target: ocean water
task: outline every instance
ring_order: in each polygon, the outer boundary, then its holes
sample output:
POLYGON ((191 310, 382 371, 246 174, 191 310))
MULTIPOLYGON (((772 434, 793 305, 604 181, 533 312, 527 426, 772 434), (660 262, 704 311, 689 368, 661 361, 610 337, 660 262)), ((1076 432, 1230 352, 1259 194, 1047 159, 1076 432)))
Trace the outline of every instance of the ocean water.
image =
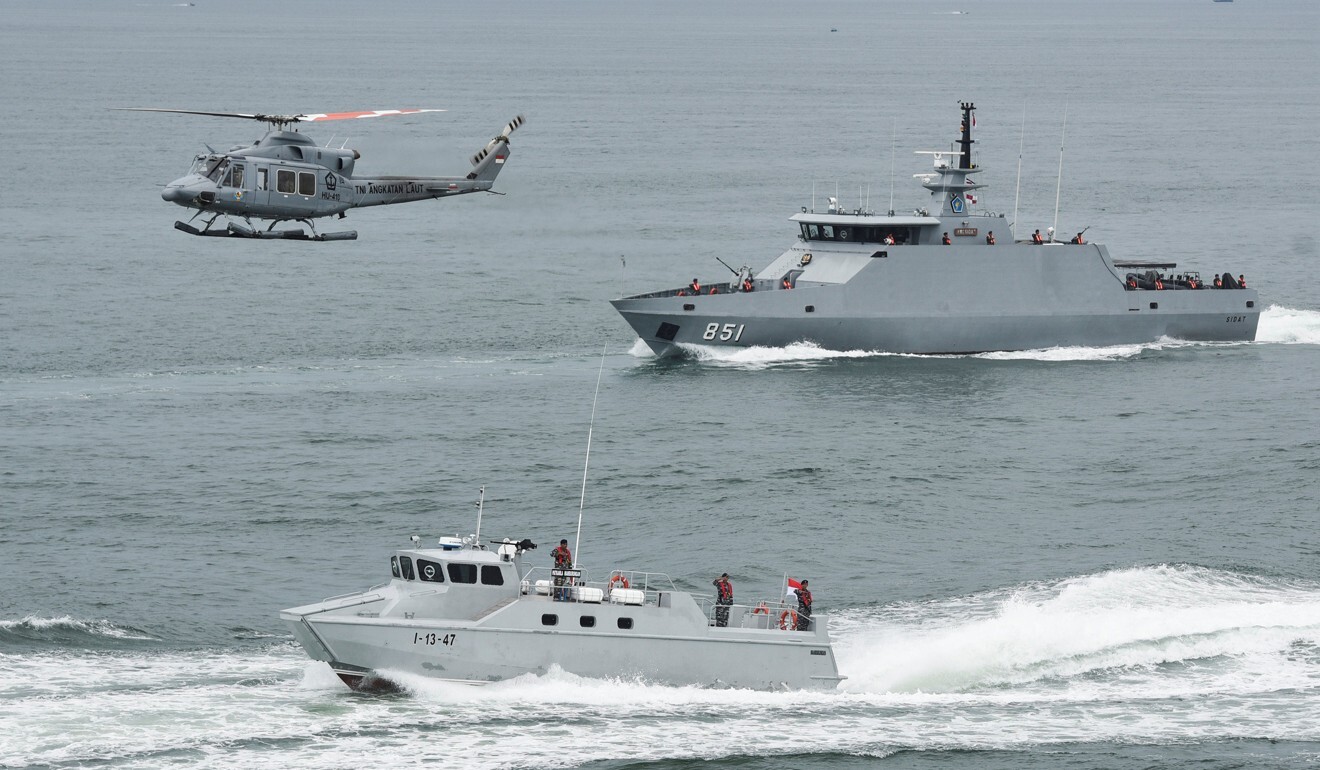
POLYGON ((1320 764, 1320 258, 1309 190, 1320 101, 1320 5, 1276 0, 1081 3, 1010 0, 943 2, 409 3, 11 1, 0 29, 6 158, 0 224, 0 767, 341 767, 379 766, 674 768, 1298 768, 1320 764), (912 177, 957 131, 957 100, 976 101, 984 205, 1034 228, 1053 224, 1062 143, 1059 231, 1083 229, 1120 259, 1167 258, 1194 270, 1244 273, 1267 305, 1254 344, 1142 344, 958 357, 916 357, 814 348, 694 350, 681 361, 655 361, 606 302, 618 294, 722 277, 719 263, 764 265, 794 238, 787 216, 826 193, 881 209, 924 203, 912 177), (487 487, 485 532, 547 542, 574 535, 593 394, 603 362, 579 561, 666 572, 696 592, 728 570, 740 598, 774 592, 785 574, 810 578, 847 680, 833 693, 718 691, 548 674, 473 689, 411 678, 398 696, 359 696, 302 653, 278 622, 278 610, 378 583, 405 538, 469 532, 479 487, 487 487), (314 244, 190 238, 170 226, 184 214, 157 194, 207 142, 218 149, 256 139, 261 127, 227 119, 110 112, 113 106, 268 112, 435 107, 449 112, 315 127, 314 138, 361 149, 363 172, 454 174, 514 114, 528 114, 494 195, 352 212, 357 242, 314 244))

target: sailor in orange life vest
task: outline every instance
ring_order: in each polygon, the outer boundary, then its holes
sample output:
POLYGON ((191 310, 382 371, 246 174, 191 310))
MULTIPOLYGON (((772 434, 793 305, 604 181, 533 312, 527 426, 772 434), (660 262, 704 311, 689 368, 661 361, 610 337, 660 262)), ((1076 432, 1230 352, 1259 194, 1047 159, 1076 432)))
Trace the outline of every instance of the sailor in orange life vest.
POLYGON ((715 625, 719 627, 727 627, 729 613, 728 606, 733 605, 733 589, 727 572, 722 574, 713 583, 717 590, 715 625))
POLYGON ((987 235, 985 240, 987 245, 996 245, 996 240, 992 230, 987 235))
POLYGON ((1247 288, 1245 281, 1244 275, 1240 274, 1238 277, 1238 281, 1239 287, 1243 289, 1247 288))
MULTIPOLYGON (((555 569, 572 569, 573 563, 571 551, 568 547, 566 539, 561 539, 559 546, 552 550, 551 554, 554 562, 555 569)), ((553 577, 555 589, 554 601, 568 601, 568 590, 563 587, 567 579, 561 575, 553 577)))
POLYGON ((750 277, 745 277, 742 282, 742 292, 751 292, 754 290, 754 286, 750 277))
POLYGON ((1221 277, 1216 274, 1213 281, 1213 287, 1219 290, 1223 286, 1221 277))
POLYGON ((1085 243, 1083 236, 1083 234, 1079 232, 1071 241, 1071 243, 1080 245, 1085 243))
POLYGON ((1043 238, 1040 233, 1038 228, 1031 236, 1031 240, 1032 244, 1037 245, 1042 245, 1044 242, 1043 238))
POLYGON ((801 587, 796 590, 798 598, 797 623, 797 630, 802 631, 810 630, 812 607, 812 595, 808 588, 808 580, 805 579, 801 581, 801 587))
POLYGON ((942 238, 942 245, 951 245, 951 240, 947 232, 944 232, 942 238))
POLYGON ((792 289, 793 287, 789 276, 785 276, 781 282, 781 287, 784 289, 792 289))
POLYGON ((695 276, 688 288, 691 290, 694 295, 700 295, 701 291, 701 285, 698 280, 695 276))
POLYGON ((884 245, 895 245, 896 242, 892 233, 886 235, 884 239, 884 245))

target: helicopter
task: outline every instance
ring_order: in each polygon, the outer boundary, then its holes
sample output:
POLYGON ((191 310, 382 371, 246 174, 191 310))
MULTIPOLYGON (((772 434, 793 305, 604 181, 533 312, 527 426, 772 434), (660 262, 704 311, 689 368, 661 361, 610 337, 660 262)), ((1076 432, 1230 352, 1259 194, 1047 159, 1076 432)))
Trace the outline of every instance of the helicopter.
POLYGON ((356 231, 318 233, 313 220, 334 215, 344 219, 348 209, 407 202, 489 191, 510 153, 509 136, 526 121, 520 114, 508 123, 500 133, 470 159, 474 169, 463 177, 353 176, 354 165, 362 156, 357 150, 318 145, 295 128, 299 123, 355 119, 445 111, 433 109, 410 109, 280 115, 149 108, 117 108, 128 111, 176 113, 248 119, 266 123, 272 127, 250 146, 238 146, 221 153, 207 145, 208 152, 196 155, 188 174, 167 184, 160 194, 164 200, 197 211, 187 222, 175 221, 175 228, 191 235, 324 241, 357 239, 356 231), (311 234, 301 229, 274 229, 282 222, 304 222, 311 234), (252 219, 271 221, 265 229, 253 225, 252 219), (191 223, 200 217, 208 217, 200 229, 191 223), (228 218, 225 227, 214 227, 221 216, 228 218))

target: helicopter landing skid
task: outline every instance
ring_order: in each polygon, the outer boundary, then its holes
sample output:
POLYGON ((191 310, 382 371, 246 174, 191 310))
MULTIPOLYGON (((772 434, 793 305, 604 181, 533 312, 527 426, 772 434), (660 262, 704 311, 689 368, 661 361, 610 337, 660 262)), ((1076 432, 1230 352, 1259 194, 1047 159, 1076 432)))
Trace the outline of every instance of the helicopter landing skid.
POLYGON ((175 228, 186 233, 199 236, 230 237, 257 239, 279 239, 315 241, 357 240, 357 231, 345 231, 330 233, 318 233, 314 232, 310 235, 301 229, 271 230, 259 231, 234 222, 229 222, 225 229, 199 229, 187 223, 176 221, 175 228))

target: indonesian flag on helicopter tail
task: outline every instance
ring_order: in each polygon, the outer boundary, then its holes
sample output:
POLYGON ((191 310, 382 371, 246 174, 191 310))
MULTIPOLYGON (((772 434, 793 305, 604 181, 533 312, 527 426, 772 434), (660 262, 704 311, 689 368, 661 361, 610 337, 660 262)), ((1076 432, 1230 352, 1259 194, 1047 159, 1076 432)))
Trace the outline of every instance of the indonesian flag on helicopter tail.
POLYGON ((802 586, 800 582, 791 578, 786 578, 786 599, 793 601, 797 601, 798 597, 797 592, 802 586))
POLYGON ((495 164, 503 164, 505 161, 505 155, 496 155, 495 160, 495 164))

